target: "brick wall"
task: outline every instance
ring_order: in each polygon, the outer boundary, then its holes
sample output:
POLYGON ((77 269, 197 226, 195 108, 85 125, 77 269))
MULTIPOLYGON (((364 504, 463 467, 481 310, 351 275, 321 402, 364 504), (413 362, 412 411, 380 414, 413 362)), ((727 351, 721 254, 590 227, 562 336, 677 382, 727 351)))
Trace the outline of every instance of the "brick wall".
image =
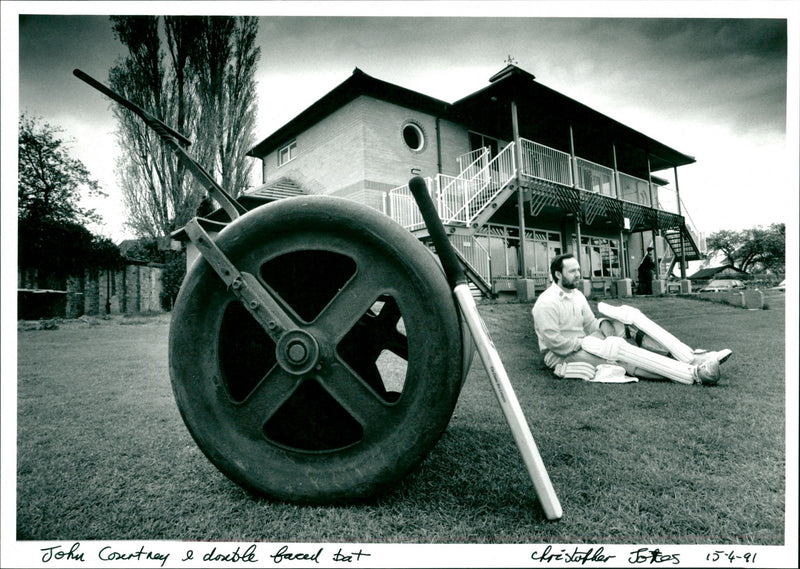
MULTIPOLYGON (((296 137, 296 159, 278 168, 278 149, 264 157, 262 169, 264 184, 287 176, 300 184, 311 193, 350 193, 354 189, 370 189, 378 186, 395 187, 405 184, 411 176, 411 169, 417 169, 422 176, 432 176, 439 172, 437 148, 437 124, 434 116, 362 95, 296 137), (402 129, 409 122, 417 124, 424 133, 425 142, 421 151, 413 151, 404 143, 402 129)), ((469 151, 469 139, 466 129, 454 123, 442 120, 439 124, 439 137, 441 145, 441 172, 450 175, 458 174, 457 156, 469 151)))
POLYGON ((65 318, 78 318, 84 314, 84 304, 83 279, 80 277, 68 277, 67 282, 67 294, 65 312, 65 318))
MULTIPOLYGON (((65 282, 66 298, 63 309, 49 317, 77 318, 83 315, 102 316, 107 313, 107 302, 112 314, 134 314, 140 312, 163 312, 161 305, 163 267, 143 265, 128 265, 123 269, 117 271, 91 270, 85 271, 82 277, 68 277, 65 282)), ((18 275, 19 288, 37 288, 35 271, 20 271, 18 275)))
POLYGON ((98 278, 99 272, 95 271, 87 270, 84 276, 83 288, 84 314, 91 315, 96 315, 100 314, 100 300, 99 296, 100 290, 98 278))
POLYGON ((465 127, 451 122, 442 120, 439 125, 442 157, 442 174, 454 176, 460 174, 457 157, 470 151, 468 130, 465 127))
POLYGON ((124 313, 130 313, 139 312, 141 303, 139 295, 140 279, 139 265, 130 265, 125 267, 125 286, 123 292, 123 297, 124 313))
POLYGON ((362 119, 363 96, 339 109, 319 123, 296 137, 296 158, 282 166, 278 166, 278 149, 265 157, 263 164, 263 178, 266 183, 285 177, 303 180, 305 190, 311 193, 329 193, 364 179, 364 139, 362 119))

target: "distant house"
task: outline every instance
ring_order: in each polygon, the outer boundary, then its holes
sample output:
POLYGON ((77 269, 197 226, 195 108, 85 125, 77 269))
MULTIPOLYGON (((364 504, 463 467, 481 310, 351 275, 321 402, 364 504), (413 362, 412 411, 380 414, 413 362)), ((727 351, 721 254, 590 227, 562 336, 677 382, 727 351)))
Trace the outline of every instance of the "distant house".
POLYGON ((540 290, 547 286, 549 261, 556 255, 570 250, 579 257, 585 278, 596 288, 605 291, 614 279, 633 278, 646 247, 655 243, 660 274, 671 272, 675 262, 702 259, 702 243, 684 217, 677 187, 677 169, 696 160, 539 83, 533 75, 511 64, 492 77, 487 86, 451 104, 372 77, 356 68, 349 78, 252 148, 248 154, 261 160, 262 184, 244 195, 249 207, 295 194, 329 194, 349 198, 378 209, 423 239, 428 235, 406 184, 414 173, 426 178, 441 217, 476 286, 487 296, 514 289, 519 279, 529 279, 540 290), (672 170, 676 185, 673 189, 655 172, 672 170))
POLYGON ((731 264, 727 264, 725 265, 716 267, 706 268, 699 270, 688 277, 692 281, 704 281, 712 279, 731 279, 746 280, 750 278, 750 274, 746 271, 737 268, 731 264))

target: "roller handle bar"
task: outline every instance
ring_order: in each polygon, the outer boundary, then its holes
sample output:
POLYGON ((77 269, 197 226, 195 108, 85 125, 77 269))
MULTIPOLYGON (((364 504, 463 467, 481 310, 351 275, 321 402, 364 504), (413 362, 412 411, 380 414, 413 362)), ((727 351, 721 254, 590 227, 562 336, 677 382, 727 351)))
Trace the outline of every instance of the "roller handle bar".
POLYGON ((467 284, 467 279, 463 267, 451 245, 446 234, 445 229, 431 199, 425 180, 419 176, 415 176, 409 182, 409 187, 420 211, 442 265, 449 284, 453 289, 458 285, 467 284))
POLYGON ((154 130, 162 141, 175 152, 179 160, 203 186, 228 214, 232 221, 248 211, 234 197, 224 190, 204 168, 192 157, 185 151, 181 144, 187 146, 191 145, 191 141, 135 104, 129 101, 79 69, 74 69, 73 74, 77 77, 140 117, 148 126, 154 130))
POLYGON ((135 104, 116 93, 81 70, 76 69, 72 72, 76 77, 82 80, 102 93, 140 117, 163 138, 166 136, 170 136, 174 138, 179 142, 187 146, 191 146, 191 141, 158 119, 154 117, 135 104))

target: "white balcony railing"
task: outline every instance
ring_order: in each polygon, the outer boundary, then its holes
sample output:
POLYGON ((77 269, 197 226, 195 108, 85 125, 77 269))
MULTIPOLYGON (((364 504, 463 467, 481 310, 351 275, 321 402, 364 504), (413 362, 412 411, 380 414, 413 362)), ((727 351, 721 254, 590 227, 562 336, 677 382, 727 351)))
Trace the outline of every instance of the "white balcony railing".
POLYGON ((531 177, 545 180, 572 187, 572 170, 570 162, 571 155, 523 138, 520 141, 520 152, 519 161, 521 173, 525 174, 531 177))
POLYGON ((614 170, 612 169, 578 157, 574 158, 576 173, 576 186, 581 189, 591 192, 600 194, 612 197, 616 197, 616 188, 614 170))
POLYGON ((619 178, 619 186, 617 194, 618 199, 635 203, 651 207, 650 185, 649 182, 620 172, 618 176, 619 178))
MULTIPOLYGON (((516 174, 518 165, 521 174, 565 186, 571 187, 678 214, 677 193, 669 187, 652 185, 652 189, 656 204, 651 203, 651 184, 647 181, 612 169, 526 139, 520 139, 520 153, 514 153, 514 144, 510 143, 490 161, 487 147, 459 156, 458 161, 462 170, 458 177, 438 174, 433 178, 425 178, 443 223, 469 225, 491 202, 516 174)), ((408 187, 402 186, 390 191, 388 208, 391 216, 410 230, 421 228, 424 224, 408 187)), ((703 236, 694 226, 684 207, 681 212, 696 243, 703 250, 703 236)))
MULTIPOLYGON (((389 210, 389 216, 410 231, 424 228, 425 224, 421 214, 408 185, 408 184, 393 189, 388 192, 389 210)), ((435 192, 435 187, 430 178, 425 178, 429 193, 433 196, 435 192)))

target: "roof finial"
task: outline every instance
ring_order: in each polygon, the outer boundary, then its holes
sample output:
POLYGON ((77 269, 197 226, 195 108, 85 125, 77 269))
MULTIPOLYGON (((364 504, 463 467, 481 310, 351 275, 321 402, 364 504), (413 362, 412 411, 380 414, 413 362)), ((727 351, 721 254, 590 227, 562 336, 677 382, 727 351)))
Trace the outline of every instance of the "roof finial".
POLYGON ((511 65, 517 65, 518 61, 509 54, 507 58, 504 62, 505 63, 511 65))

